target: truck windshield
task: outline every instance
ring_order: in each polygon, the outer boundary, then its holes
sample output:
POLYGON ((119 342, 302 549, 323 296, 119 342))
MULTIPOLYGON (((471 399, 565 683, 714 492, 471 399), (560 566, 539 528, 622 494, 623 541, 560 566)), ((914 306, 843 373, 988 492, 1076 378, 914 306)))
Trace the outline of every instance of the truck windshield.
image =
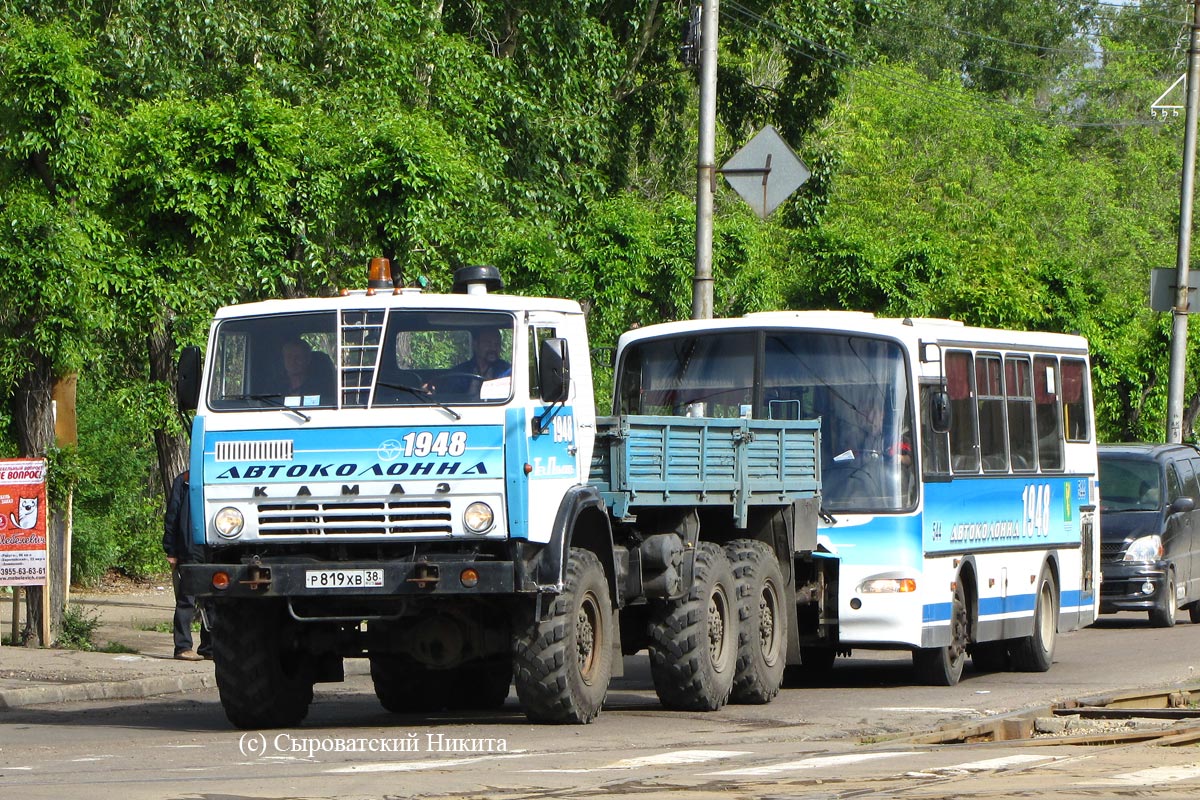
POLYGON ((511 364, 514 321, 512 314, 394 309, 351 309, 241 318, 223 321, 217 330, 208 401, 213 410, 265 410, 351 407, 505 403, 513 393, 511 364))

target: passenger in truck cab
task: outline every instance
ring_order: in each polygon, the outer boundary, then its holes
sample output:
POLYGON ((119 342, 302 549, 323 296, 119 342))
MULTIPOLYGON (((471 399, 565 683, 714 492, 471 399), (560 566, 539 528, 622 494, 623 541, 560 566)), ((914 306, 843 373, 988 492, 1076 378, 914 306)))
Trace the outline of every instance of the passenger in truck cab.
POLYGON ((285 396, 304 396, 319 395, 324 397, 326 401, 331 401, 336 387, 336 380, 332 362, 324 352, 314 350, 304 341, 298 337, 287 340, 282 346, 282 356, 284 385, 279 393, 285 396))

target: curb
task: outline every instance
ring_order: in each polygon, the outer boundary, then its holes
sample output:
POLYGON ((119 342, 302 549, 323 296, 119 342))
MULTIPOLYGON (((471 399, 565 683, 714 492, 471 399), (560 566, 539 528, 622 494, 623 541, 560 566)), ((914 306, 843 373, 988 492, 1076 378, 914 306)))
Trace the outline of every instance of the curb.
POLYGON ((211 688, 216 686, 215 676, 200 674, 188 674, 173 676, 153 676, 127 680, 59 685, 0 690, 0 710, 8 710, 25 706, 110 699, 139 699, 152 696, 185 692, 211 688))

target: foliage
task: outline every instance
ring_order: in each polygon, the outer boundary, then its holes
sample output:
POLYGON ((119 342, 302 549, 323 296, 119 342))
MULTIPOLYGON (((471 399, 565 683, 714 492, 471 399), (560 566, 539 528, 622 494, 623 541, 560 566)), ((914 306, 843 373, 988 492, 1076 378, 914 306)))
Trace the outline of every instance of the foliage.
POLYGON ((153 489, 156 465, 153 451, 145 446, 152 417, 114 383, 106 383, 101 377, 85 372, 79 380, 78 459, 80 474, 76 489, 72 553, 72 582, 87 584, 97 581, 112 567, 131 577, 140 577, 161 572, 165 564, 161 546, 163 500, 153 489))
MULTIPOLYGON (((689 316, 694 252, 698 72, 677 58, 687 3, 652 0, 343 0, 235 0, 199 7, 185 0, 0 0, 0 369, 0 454, 50 454, 53 474, 75 478, 75 577, 97 576, 113 563, 132 575, 157 570, 163 475, 177 467, 185 432, 171 402, 171 364, 181 344, 202 342, 213 309, 228 302, 326 293, 358 280, 367 257, 385 254, 398 266, 402 281, 446 289, 455 266, 486 261, 500 265, 510 291, 580 298, 595 345, 604 349, 629 327, 689 316), (53 451, 49 444, 47 386, 80 370, 78 452, 53 451)), ((747 0, 722 4, 718 96, 718 164, 768 122, 780 130, 814 172, 807 184, 767 222, 756 219, 725 187, 718 191, 714 241, 715 309, 720 316, 781 307, 837 307, 1086 334, 1092 343, 1098 415, 1106 438, 1161 438, 1170 320, 1145 308, 1147 269, 1175 263, 1182 118, 1145 126, 1144 105, 1181 74, 1186 31, 1179 3, 1157 0, 1135 4, 940 0, 747 0)), ((606 375, 602 358, 596 380, 603 407, 606 375)))
POLYGON ((64 611, 61 631, 54 645, 59 648, 90 651, 96 649, 93 639, 100 622, 99 613, 95 610, 76 603, 67 606, 64 611))

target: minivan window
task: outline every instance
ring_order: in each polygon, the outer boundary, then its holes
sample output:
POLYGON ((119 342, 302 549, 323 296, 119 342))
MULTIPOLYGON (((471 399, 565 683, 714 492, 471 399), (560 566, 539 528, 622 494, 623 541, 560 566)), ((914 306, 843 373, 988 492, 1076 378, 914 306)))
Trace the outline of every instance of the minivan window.
POLYGON ((1161 501, 1160 475, 1156 462, 1139 459, 1103 457, 1099 462, 1099 479, 1102 493, 1101 500, 1103 509, 1112 511, 1159 510, 1161 501))
POLYGON ((1166 469, 1167 503, 1169 505, 1182 496, 1182 489, 1179 477, 1174 465, 1168 465, 1166 469))

